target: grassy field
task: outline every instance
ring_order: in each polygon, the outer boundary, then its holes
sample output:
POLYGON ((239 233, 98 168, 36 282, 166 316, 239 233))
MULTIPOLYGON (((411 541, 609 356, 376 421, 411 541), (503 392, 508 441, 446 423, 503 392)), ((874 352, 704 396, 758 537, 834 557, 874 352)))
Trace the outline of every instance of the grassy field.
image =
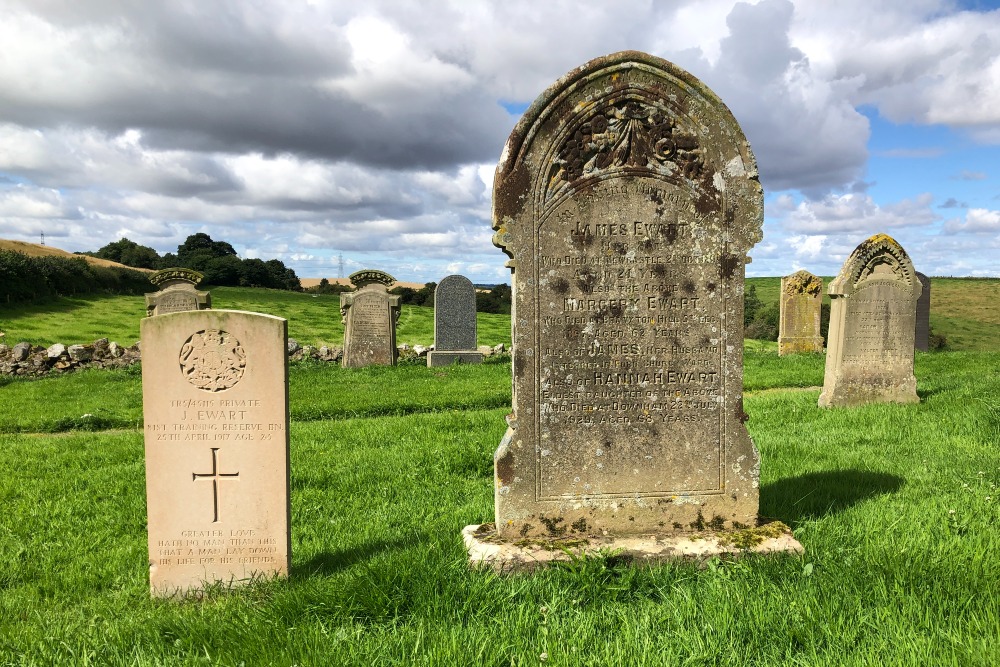
POLYGON ((322 665, 666 665, 988 665, 1000 663, 1000 600, 995 584, 1000 576, 1000 462, 1000 353, 919 353, 915 360, 921 404, 821 411, 815 406, 823 370, 822 355, 778 358, 772 345, 750 344, 746 351, 747 423, 763 456, 761 513, 792 525, 806 555, 630 567, 611 557, 590 559, 533 575, 502 576, 467 569, 459 534, 462 526, 487 520, 492 515, 492 453, 501 438, 510 399, 510 363, 432 369, 416 366, 351 370, 323 364, 294 364, 291 371, 292 573, 287 581, 262 582, 239 591, 212 591, 203 601, 165 602, 148 597, 140 381, 135 371, 86 372, 35 381, 15 380, 0 388, 0 662, 4 665, 322 665))
MULTIPOLYGON (((6 333, 4 341, 11 345, 22 340, 40 345, 86 343, 105 337, 125 345, 130 345, 139 339, 139 323, 145 315, 144 297, 128 296, 92 296, 80 298, 62 298, 47 304, 12 307, 0 305, 0 330, 6 333)), ((211 289, 213 307, 220 309, 245 310, 280 316, 289 320, 289 336, 304 345, 342 345, 343 337, 338 295, 319 295, 267 289, 217 287, 211 289)), ((433 308, 403 306, 397 330, 397 343, 429 345, 433 343, 433 308)), ((479 344, 494 346, 499 343, 510 344, 510 316, 478 313, 477 318, 479 344)))
MULTIPOLYGON (((745 342, 745 402, 750 432, 762 453, 761 514, 791 525, 806 555, 633 567, 609 554, 531 575, 502 576, 468 569, 459 534, 463 526, 492 519, 492 460, 510 405, 510 363, 494 358, 479 366, 343 369, 333 364, 298 362, 290 367, 293 571, 287 581, 264 581, 236 591, 213 590, 201 600, 157 601, 148 597, 141 392, 139 370, 87 371, 36 380, 0 380, 0 665, 832 665, 1000 665, 1000 529, 1000 349, 995 342, 997 281, 934 279, 932 325, 963 351, 916 353, 919 405, 820 410, 815 406, 824 371, 823 355, 776 356, 776 343, 745 342)), ((142 299, 61 300, 50 311, 0 311, 6 342, 85 342, 105 336, 127 343, 137 338, 142 299)), ((338 343, 342 335, 337 298, 258 290, 213 289, 214 305, 288 316, 291 335, 306 344, 338 343)), ((400 322, 400 342, 429 343, 433 337, 432 309, 406 308, 400 322)), ((480 343, 509 342, 509 317, 480 315, 480 343)), ((764 302, 777 296, 776 278, 757 290, 764 302)))

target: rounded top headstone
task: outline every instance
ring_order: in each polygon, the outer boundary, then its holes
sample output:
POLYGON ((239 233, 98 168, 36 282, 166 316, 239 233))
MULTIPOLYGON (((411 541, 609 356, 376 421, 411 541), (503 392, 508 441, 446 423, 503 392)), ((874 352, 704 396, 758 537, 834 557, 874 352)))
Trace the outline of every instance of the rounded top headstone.
POLYGON ((916 275, 911 259, 899 243, 888 234, 879 233, 870 237, 857 246, 844 264, 841 270, 828 287, 828 295, 849 295, 864 281, 883 278, 897 280, 905 283, 913 290, 914 298, 918 297, 922 290, 922 286, 916 275))
POLYGON ((538 97, 522 117, 507 141, 497 167, 493 195, 494 243, 512 257, 517 243, 513 225, 526 215, 538 220, 569 196, 613 177, 650 175, 695 193, 695 206, 702 215, 724 214, 733 248, 746 251, 762 238, 762 196, 756 162, 746 137, 728 107, 699 79, 666 60, 638 51, 625 51, 595 59, 563 76, 538 97))

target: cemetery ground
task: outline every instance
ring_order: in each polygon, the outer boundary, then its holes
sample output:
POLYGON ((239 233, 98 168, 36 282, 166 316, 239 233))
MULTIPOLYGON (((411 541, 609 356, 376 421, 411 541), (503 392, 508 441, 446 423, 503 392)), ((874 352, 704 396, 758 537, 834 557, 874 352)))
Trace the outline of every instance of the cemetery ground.
MULTIPOLYGON (((459 534, 462 526, 489 520, 493 513, 492 455, 503 434, 510 405, 510 364, 502 356, 474 366, 345 369, 320 362, 293 363, 290 369, 292 564, 289 580, 261 581, 237 591, 215 586, 202 599, 160 600, 148 596, 141 390, 139 369, 82 372, 34 380, 0 381, 0 664, 316 664, 625 665, 704 664, 761 665, 1000 664, 1000 600, 995 583, 1000 577, 1000 356, 987 317, 996 307, 965 305, 965 326, 955 351, 917 353, 915 367, 921 404, 822 409, 815 407, 823 377, 822 355, 777 356, 775 343, 746 342, 744 407, 762 459, 761 514, 787 523, 806 549, 805 556, 751 557, 636 567, 609 553, 533 574, 503 575, 469 569, 459 534)), ((290 317, 290 336, 318 345, 341 325, 332 300, 324 316, 296 311, 296 300, 266 311, 248 289, 240 302, 212 291, 218 307, 256 309, 290 317)), ((115 328, 79 335, 67 324, 30 335, 7 313, 0 315, 8 342, 88 342, 100 336, 134 340, 115 328)), ((406 321, 427 335, 433 322, 431 309, 403 309, 399 341, 419 343, 403 333, 406 321)), ((124 333, 141 317, 142 308, 122 319, 124 333)), ((480 343, 501 342, 484 333, 480 321, 480 343)))

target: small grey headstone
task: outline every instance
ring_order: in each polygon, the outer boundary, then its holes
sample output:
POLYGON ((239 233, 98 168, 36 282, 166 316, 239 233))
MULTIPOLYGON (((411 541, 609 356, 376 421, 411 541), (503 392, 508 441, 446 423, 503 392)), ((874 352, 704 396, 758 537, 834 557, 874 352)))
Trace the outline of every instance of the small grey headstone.
POLYGON ((457 361, 461 363, 474 364, 481 363, 483 356, 477 349, 476 293, 472 282, 466 277, 459 275, 451 275, 442 279, 436 288, 434 297, 435 337, 434 349, 426 355, 428 367, 449 365, 457 361))
POLYGON ((884 234, 877 234, 863 242, 855 249, 827 290, 832 300, 823 391, 818 402, 821 407, 850 406, 881 402, 919 403, 914 372, 914 339, 916 303, 922 289, 907 253, 894 239, 884 234))

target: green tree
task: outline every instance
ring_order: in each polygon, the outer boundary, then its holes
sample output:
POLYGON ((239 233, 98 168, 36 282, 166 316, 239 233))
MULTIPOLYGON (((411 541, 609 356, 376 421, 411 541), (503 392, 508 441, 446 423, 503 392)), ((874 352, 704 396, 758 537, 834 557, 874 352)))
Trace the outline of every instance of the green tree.
POLYGON ((158 253, 152 247, 142 246, 124 237, 117 241, 107 244, 94 253, 85 253, 93 256, 117 262, 131 267, 153 269, 159 266, 161 259, 158 253))

